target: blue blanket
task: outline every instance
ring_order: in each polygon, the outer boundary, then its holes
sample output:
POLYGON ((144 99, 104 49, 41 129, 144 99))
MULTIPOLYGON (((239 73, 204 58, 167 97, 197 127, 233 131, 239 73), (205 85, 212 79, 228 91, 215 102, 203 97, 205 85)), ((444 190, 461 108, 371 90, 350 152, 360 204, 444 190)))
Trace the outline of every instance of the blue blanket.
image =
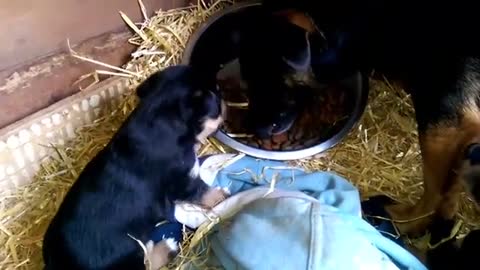
MULTIPOLYGON (((203 160, 200 171, 202 179, 211 186, 227 187, 233 196, 216 208, 222 220, 207 237, 212 250, 208 263, 228 269, 350 269, 409 269, 420 270, 427 269, 415 257, 400 246, 382 235, 371 225, 362 218, 361 211, 360 197, 357 189, 345 179, 333 173, 325 172, 306 172, 301 169, 289 167, 285 162, 262 160, 246 156, 224 155, 215 155, 203 160)), ((180 241, 180 224, 166 224, 155 231, 154 238, 158 240, 173 236, 180 241)), ((207 219, 195 219, 193 214, 176 214, 180 222, 188 225, 194 229, 207 219)), ((197 269, 193 264, 188 269, 197 269)))

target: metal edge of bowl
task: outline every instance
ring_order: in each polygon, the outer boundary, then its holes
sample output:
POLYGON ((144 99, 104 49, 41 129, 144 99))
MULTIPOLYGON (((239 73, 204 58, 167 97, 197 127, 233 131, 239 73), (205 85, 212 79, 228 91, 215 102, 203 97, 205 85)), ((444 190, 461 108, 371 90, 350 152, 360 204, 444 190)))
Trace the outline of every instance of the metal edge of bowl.
MULTIPOLYGON (((357 124, 364 112, 367 104, 369 91, 369 84, 368 75, 358 72, 350 78, 357 80, 361 87, 359 95, 354 104, 354 108, 348 121, 343 126, 341 130, 327 140, 321 143, 304 149, 291 151, 271 151, 255 148, 241 143, 230 137, 220 130, 212 135, 222 143, 238 151, 253 157, 274 160, 281 160, 283 161, 301 159, 313 156, 321 153, 333 147, 343 140, 357 124)), ((197 42, 206 30, 219 19, 226 15, 248 7, 261 5, 260 1, 254 0, 252 1, 247 1, 232 5, 218 12, 212 16, 198 28, 192 35, 187 43, 184 53, 183 52, 181 63, 187 65, 190 63, 191 55, 197 42)))

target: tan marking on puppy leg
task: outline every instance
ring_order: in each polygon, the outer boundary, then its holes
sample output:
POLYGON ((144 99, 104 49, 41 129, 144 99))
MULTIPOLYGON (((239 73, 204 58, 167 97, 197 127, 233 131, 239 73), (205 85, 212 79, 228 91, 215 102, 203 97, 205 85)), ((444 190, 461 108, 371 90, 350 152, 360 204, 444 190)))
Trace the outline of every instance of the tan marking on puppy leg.
POLYGON ((223 117, 221 116, 217 117, 219 118, 213 119, 208 119, 204 122, 203 129, 197 136, 197 140, 200 142, 204 143, 208 137, 209 136, 213 133, 218 130, 223 121, 223 117))
POLYGON ((207 208, 212 208, 218 204, 226 199, 230 194, 227 189, 218 188, 218 187, 216 188, 210 188, 202 197, 200 202, 202 206, 206 207, 207 208))
POLYGON ((147 246, 147 253, 148 259, 150 263, 151 270, 157 270, 167 265, 176 254, 178 251, 178 243, 172 238, 167 238, 158 243, 154 245, 152 241, 149 241, 146 246, 147 246))

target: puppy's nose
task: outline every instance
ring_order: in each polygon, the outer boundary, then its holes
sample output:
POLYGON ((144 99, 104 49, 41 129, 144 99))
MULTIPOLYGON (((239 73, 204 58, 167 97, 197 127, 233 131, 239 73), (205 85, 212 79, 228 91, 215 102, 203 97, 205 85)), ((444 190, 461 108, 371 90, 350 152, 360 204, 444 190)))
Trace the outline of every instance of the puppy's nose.
POLYGON ((291 126, 291 124, 289 123, 282 123, 276 124, 276 123, 272 125, 271 130, 271 135, 277 135, 286 132, 291 126))
POLYGON ((480 143, 475 143, 468 146, 465 152, 465 158, 470 161, 470 165, 480 165, 480 143))

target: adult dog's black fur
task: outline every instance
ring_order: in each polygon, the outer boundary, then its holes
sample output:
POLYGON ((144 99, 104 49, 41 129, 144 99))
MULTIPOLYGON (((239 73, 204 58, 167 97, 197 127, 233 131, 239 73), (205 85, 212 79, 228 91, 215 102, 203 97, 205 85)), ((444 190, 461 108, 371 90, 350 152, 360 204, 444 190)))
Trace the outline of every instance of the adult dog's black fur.
POLYGON ((439 242, 444 238, 450 237, 450 233, 454 226, 454 221, 437 220, 433 222, 431 227, 432 231, 430 243, 436 245, 434 247, 427 251, 425 263, 429 270, 435 270, 452 269, 465 270, 478 268, 475 265, 478 260, 478 246, 480 242, 480 230, 473 230, 468 233, 463 240, 459 241, 455 237, 442 243, 439 242))
MULTIPOLYGON (((424 184, 424 197, 413 206, 400 205, 386 207, 394 220, 412 220, 412 222, 397 224, 403 233, 415 234, 423 232, 434 217, 426 215, 431 212, 445 219, 452 219, 458 208, 457 204, 462 185, 467 181, 467 189, 474 191, 480 184, 480 170, 474 166, 462 166, 470 160, 463 155, 469 145, 480 143, 480 40, 477 36, 478 30, 477 9, 474 2, 466 0, 430 3, 410 0, 345 0, 325 1, 301 0, 264 0, 264 7, 272 12, 288 9, 295 9, 309 14, 319 29, 323 31, 328 43, 328 49, 322 53, 312 57, 312 67, 317 79, 328 82, 346 76, 355 71, 361 71, 368 75, 371 69, 385 75, 390 79, 399 80, 403 83, 407 92, 411 95, 415 110, 423 162, 424 184)), ((273 97, 269 102, 274 103, 273 97)))
MULTIPOLYGON (((215 85, 200 73, 188 66, 175 66, 156 73, 151 76, 138 87, 137 92, 140 100, 138 105, 105 148, 98 153, 85 168, 66 196, 45 235, 43 246, 43 253, 46 269, 52 270, 99 269, 130 269, 145 269, 143 249, 129 235, 145 243, 150 240, 149 236, 155 225, 162 220, 174 220, 174 201, 188 201, 211 208, 215 202, 210 198, 206 201, 205 195, 212 196, 216 199, 223 200, 223 191, 210 189, 199 177, 196 168, 198 161, 194 150, 195 146, 219 125, 221 117, 221 102, 214 93, 215 85)), ((163 259, 153 258, 161 255, 154 252, 152 260, 164 264, 163 259)), ((163 241, 159 244, 164 245, 174 252, 175 247, 163 241)))

